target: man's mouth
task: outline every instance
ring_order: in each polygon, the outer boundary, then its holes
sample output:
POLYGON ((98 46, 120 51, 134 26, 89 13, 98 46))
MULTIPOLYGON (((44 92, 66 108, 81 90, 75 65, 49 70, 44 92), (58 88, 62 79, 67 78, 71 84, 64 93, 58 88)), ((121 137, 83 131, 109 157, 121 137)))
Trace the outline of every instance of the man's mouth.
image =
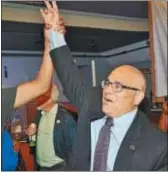
POLYGON ((109 102, 113 102, 111 99, 105 98, 104 97, 105 101, 109 102))

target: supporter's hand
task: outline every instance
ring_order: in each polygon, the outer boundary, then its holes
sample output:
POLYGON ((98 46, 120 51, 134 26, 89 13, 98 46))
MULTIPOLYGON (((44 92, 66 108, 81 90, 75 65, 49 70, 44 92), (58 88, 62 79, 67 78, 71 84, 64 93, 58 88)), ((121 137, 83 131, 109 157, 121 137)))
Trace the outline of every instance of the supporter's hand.
POLYGON ((45 26, 45 29, 51 29, 55 30, 60 33, 65 34, 65 26, 63 20, 64 19, 60 16, 58 8, 55 1, 52 1, 52 5, 49 1, 44 1, 46 5, 46 9, 41 9, 41 14, 43 18, 45 26))
POLYGON ((34 135, 37 131, 37 127, 36 124, 32 123, 33 124, 30 124, 26 130, 26 134, 29 136, 30 136, 34 135))

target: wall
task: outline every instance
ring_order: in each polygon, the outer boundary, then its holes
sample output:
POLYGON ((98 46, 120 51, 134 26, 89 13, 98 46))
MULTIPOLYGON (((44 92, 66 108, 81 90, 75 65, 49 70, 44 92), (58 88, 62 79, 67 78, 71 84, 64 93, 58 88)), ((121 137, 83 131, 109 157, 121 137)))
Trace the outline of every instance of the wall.
POLYGON ((2 88, 15 86, 16 85, 24 81, 28 80, 28 76, 26 74, 24 70, 24 66, 25 62, 23 61, 26 59, 18 58, 20 59, 14 58, 2 58, 2 66, 1 70, 2 78, 2 88), (4 73, 4 66, 7 66, 8 78, 5 78, 4 73))
MULTIPOLYGON (((33 80, 31 79, 35 78, 36 74, 40 67, 41 59, 40 57, 25 57, 21 56, 23 57, 2 57, 2 87, 11 87, 28 80, 33 80), (8 75, 7 80, 4 76, 4 70, 3 66, 7 65, 8 75)), ((109 63, 109 59, 97 59, 95 60, 96 80, 96 85, 99 85, 103 79, 105 79, 111 70, 115 67, 121 63, 116 63, 116 61, 112 61, 115 63, 109 63)), ((85 58, 73 58, 76 60, 76 64, 80 66, 81 75, 85 77, 88 85, 92 86, 91 62, 92 58, 83 59, 85 58)), ((135 61, 130 61, 129 64, 131 64, 137 67, 142 68, 148 68, 150 65, 149 61, 140 61, 136 63, 135 61)), ((54 79, 54 83, 58 86, 61 91, 60 97, 60 101, 66 101, 67 99, 63 94, 63 89, 55 72, 54 79)), ((147 81, 147 85, 148 85, 146 93, 148 97, 151 89, 151 85, 150 74, 146 75, 147 81)))
MULTIPOLYGON (((1 70, 2 74, 2 88, 12 87, 17 85, 28 80, 30 80, 34 79, 40 67, 41 62, 41 58, 39 57, 6 57, 8 56, 4 57, 3 55, 2 60, 2 66, 1 70), (4 66, 7 66, 8 78, 5 78, 4 71, 4 66)), ((83 77, 86 78, 87 82, 88 85, 92 86, 92 82, 91 67, 88 62, 82 66, 80 62, 79 63, 77 59, 77 65, 78 63, 80 64, 79 69, 83 77)), ((63 89, 55 72, 54 77, 54 83, 57 85, 61 92, 59 100, 62 101, 67 101, 66 97, 63 94, 63 89)))
MULTIPOLYGON (((78 65, 82 75, 86 78, 87 84, 92 85, 92 75, 91 60, 95 60, 96 81, 96 85, 99 85, 103 79, 105 79, 111 70, 115 68, 116 66, 124 64, 129 64, 139 68, 150 68, 149 48, 146 48, 138 49, 139 47, 143 47, 147 46, 146 41, 143 41, 138 43, 126 46, 116 49, 97 54, 91 53, 85 53, 84 57, 82 57, 78 58, 78 57, 81 53, 76 54, 75 58, 73 59, 75 60, 77 65, 78 65), (100 58, 100 55, 105 56, 109 55, 109 58, 100 58), (138 50, 121 54, 123 52, 127 52, 131 50, 135 50, 136 49, 138 50), (91 59, 91 55, 98 55, 93 58, 93 56, 91 59), (115 55, 118 54, 119 52, 119 55, 115 55)), ((37 72, 39 69, 41 61, 42 57, 41 59, 42 54, 31 55, 31 52, 21 52, 27 56, 20 55, 16 56, 16 53, 14 57, 14 52, 10 51, 11 56, 3 54, 2 55, 2 87, 9 87, 14 86, 18 84, 27 80, 31 80, 35 77, 37 72), (4 70, 3 66, 6 65, 8 69, 8 79, 4 78, 4 70)), ((63 94, 63 89, 55 73, 54 77, 54 81, 61 91, 60 101, 61 100, 66 100, 65 96, 63 94)), ((146 74, 147 84, 147 92, 146 94, 148 97, 151 89, 151 78, 150 74, 146 74)), ((72 53, 73 56, 76 53, 72 53)))

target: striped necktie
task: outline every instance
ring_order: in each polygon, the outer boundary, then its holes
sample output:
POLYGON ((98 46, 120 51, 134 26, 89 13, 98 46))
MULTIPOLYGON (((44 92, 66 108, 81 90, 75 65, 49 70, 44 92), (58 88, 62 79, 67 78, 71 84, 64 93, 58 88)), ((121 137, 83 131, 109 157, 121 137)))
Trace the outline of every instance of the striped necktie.
POLYGON ((108 117, 106 120, 106 121, 104 125, 101 129, 100 131, 98 140, 96 146, 94 158, 93 171, 106 171, 107 169, 107 159, 110 140, 110 135, 111 131, 110 130, 113 125, 113 119, 108 117))

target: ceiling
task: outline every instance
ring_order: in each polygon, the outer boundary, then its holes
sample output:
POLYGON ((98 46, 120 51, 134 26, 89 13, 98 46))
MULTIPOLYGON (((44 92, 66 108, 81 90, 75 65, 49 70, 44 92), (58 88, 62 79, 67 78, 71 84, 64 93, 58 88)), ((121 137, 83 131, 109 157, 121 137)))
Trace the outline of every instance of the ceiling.
MULTIPOLYGON (((138 32, 134 31, 130 31, 120 30, 91 28, 81 27, 75 27, 67 26, 66 40, 72 52, 101 52, 117 48, 134 43, 142 41, 148 39, 149 36, 147 31, 140 31, 138 32)), ((2 50, 15 50, 38 51, 43 51, 43 24, 28 23, 11 21, 2 21, 1 25, 2 29, 2 33, 1 37, 2 41, 2 50)), ((58 4, 59 8, 62 9, 88 12, 105 14, 125 17, 142 18, 147 18, 147 2, 143 1, 126 1, 128 2, 120 1, 121 2, 113 1, 95 1, 97 2, 91 1, 59 1, 58 4)), ((31 5, 33 4, 36 6, 44 6, 43 2, 36 1, 34 2, 21 2, 17 1, 13 3, 25 4, 26 3, 31 5)))
MULTIPOLYGON (((113 49, 134 43, 142 41, 148 38, 148 32, 132 32, 124 31, 108 30, 96 29, 71 27, 67 27, 66 39, 68 44, 73 52, 101 52, 113 49)), ((6 22, 2 21, 2 33, 1 37, 2 43, 2 49, 5 50, 15 50, 36 51, 42 51, 43 49, 43 25, 39 24, 22 23, 14 22, 6 22)))
MULTIPOLYGON (((130 17, 137 18, 147 18, 148 14, 148 2, 146 1, 57 1, 57 6, 58 4, 59 9, 69 10, 78 11, 89 12, 93 13, 106 14, 118 16, 130 17)), ((11 3, 27 4, 31 5, 40 6, 44 7, 45 6, 43 1, 28 1, 30 2, 22 1, 14 1, 11 3)))

